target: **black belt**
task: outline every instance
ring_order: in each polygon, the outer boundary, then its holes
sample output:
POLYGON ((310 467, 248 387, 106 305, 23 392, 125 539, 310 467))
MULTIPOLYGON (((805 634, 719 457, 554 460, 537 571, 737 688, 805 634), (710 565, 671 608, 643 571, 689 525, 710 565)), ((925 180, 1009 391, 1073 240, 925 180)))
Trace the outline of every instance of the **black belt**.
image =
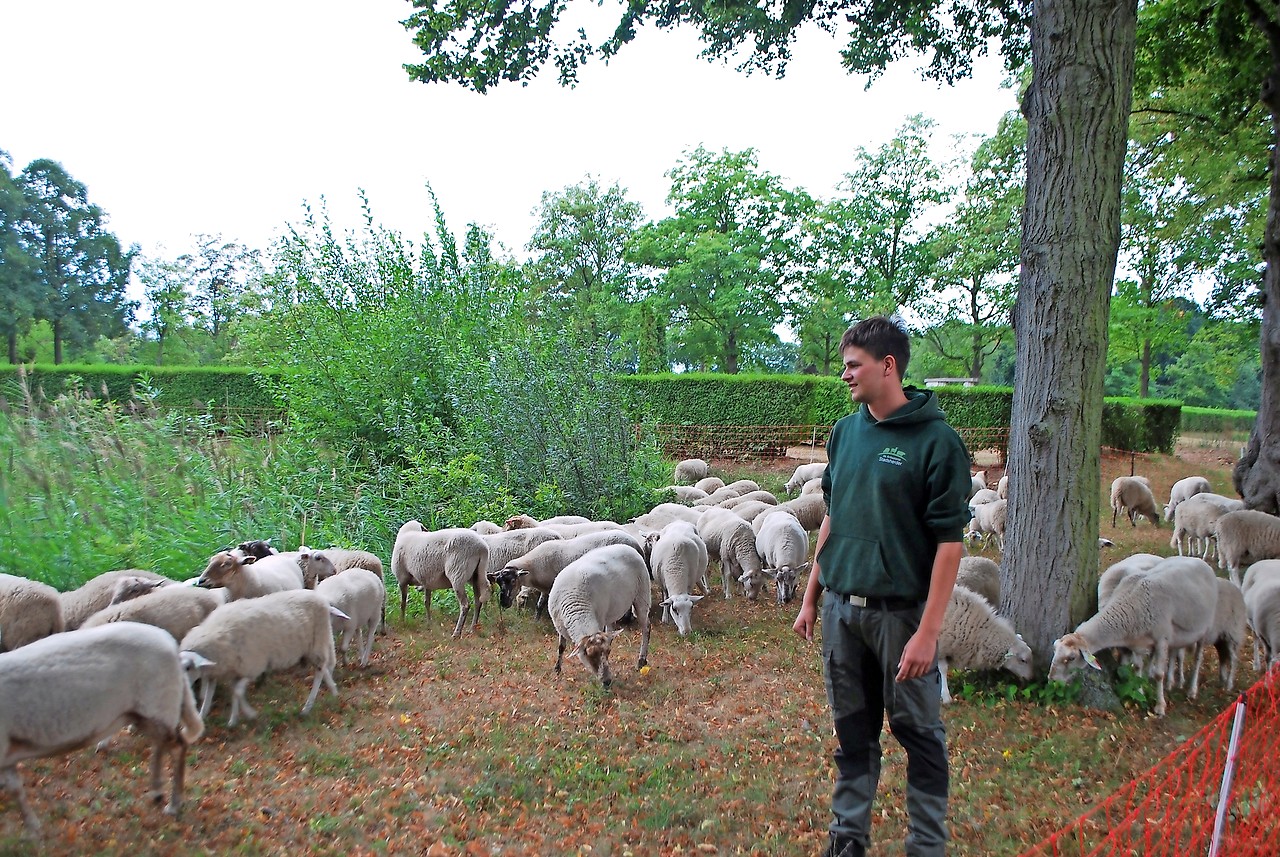
POLYGON ((893 611, 911 609, 918 607, 924 602, 920 599, 912 599, 897 597, 885 597, 849 595, 827 590, 828 595, 832 596, 842 602, 853 606, 870 609, 893 611))

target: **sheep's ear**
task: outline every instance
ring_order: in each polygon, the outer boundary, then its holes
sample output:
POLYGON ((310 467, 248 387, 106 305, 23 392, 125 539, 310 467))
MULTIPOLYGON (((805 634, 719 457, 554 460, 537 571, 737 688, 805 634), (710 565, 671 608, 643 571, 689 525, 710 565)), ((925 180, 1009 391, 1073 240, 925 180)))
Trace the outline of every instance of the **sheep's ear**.
POLYGON ((253 564, 257 561, 257 557, 251 554, 243 556, 240 560, 240 563, 244 565, 249 565, 253 564))
POLYGON ((193 651, 182 651, 180 654, 180 660, 184 670, 202 670, 216 665, 216 663, 193 651))
POLYGON ((331 616, 342 620, 350 620, 349 616, 339 609, 331 605, 328 608, 331 616))
POLYGON ((609 632, 605 632, 606 639, 611 642, 623 633, 623 630, 619 629, 614 631, 609 632))
POLYGON ((696 603, 706 596, 700 595, 691 595, 689 597, 692 602, 696 603))
POLYGON ((665 607, 670 607, 672 604, 672 599, 668 598, 660 602, 658 606, 665 607))
POLYGON ((487 580, 492 584, 498 583, 498 576, 496 572, 487 572, 486 575, 487 580))
POLYGON ((518 570, 517 573, 517 578, 527 576, 530 574, 527 570, 518 570))
POLYGON ((1100 671, 1102 668, 1100 664, 1094 655, 1086 650, 1082 649, 1080 651, 1085 663, 1092 668, 1100 671))
MULTIPOLYGON (((1025 642, 1022 637, 1021 634, 1015 634, 1015 637, 1020 641, 1025 642)), ((1055 645, 1057 641, 1055 639, 1055 645)))
POLYGON ((796 567, 795 570, 797 573, 805 571, 811 567, 811 562, 806 562, 796 567))

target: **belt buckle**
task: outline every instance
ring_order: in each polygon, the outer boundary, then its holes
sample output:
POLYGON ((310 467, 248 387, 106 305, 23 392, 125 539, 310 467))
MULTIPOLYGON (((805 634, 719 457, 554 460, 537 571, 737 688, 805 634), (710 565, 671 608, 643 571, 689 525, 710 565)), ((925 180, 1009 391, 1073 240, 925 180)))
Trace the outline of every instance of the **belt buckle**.
POLYGON ((847 597, 848 603, 852 606, 863 608, 867 606, 868 599, 865 597, 854 595, 848 595, 847 597))

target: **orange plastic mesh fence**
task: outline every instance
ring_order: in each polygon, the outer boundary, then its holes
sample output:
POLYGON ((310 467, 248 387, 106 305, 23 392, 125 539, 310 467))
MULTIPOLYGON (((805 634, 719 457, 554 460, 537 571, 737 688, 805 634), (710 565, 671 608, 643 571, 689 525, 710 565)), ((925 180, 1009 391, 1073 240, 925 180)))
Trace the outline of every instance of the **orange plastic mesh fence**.
POLYGON ((1208 855, 1236 709, 1243 699, 1246 708, 1244 726, 1237 745, 1236 765, 1218 854, 1234 857, 1275 857, 1280 854, 1280 670, 1274 669, 1209 724, 1148 771, 1072 823, 1023 853, 1022 857, 1148 857, 1208 855))

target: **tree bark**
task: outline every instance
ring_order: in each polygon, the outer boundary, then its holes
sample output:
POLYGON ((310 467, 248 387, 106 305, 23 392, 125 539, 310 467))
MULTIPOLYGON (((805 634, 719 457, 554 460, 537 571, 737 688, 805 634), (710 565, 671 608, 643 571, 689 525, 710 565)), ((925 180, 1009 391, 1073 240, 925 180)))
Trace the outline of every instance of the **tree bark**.
POLYGON ((61 324, 61 319, 54 319, 51 324, 53 337, 54 353, 54 365, 61 365, 63 356, 62 347, 61 324))
POLYGON ((1012 620, 1032 648, 1038 668, 1048 667, 1054 639, 1091 614, 1096 600, 1100 498, 1100 437, 1109 304, 1120 237, 1121 184, 1133 79, 1137 0, 1049 0, 1037 4, 1031 27, 1034 77, 1021 106, 1028 122, 1028 169, 1019 292, 1014 311, 1017 357, 1009 457, 1010 503, 1001 578, 1012 620))
POLYGON ((1140 361, 1140 381, 1139 392, 1140 398, 1149 398, 1149 392, 1150 370, 1152 346, 1150 338, 1144 338, 1142 344, 1142 351, 1140 361))
POLYGON ((18 365, 17 342, 17 335, 16 330, 10 330, 7 335, 8 355, 8 362, 12 365, 18 365))
POLYGON ((1273 12, 1264 11, 1259 5, 1250 3, 1249 8, 1254 22, 1267 37, 1272 61, 1272 68, 1263 84, 1261 99, 1271 112, 1273 132, 1269 204, 1263 240, 1264 274, 1264 301, 1260 338, 1262 385, 1257 418, 1245 450, 1233 469, 1233 486, 1248 507, 1272 514, 1280 514, 1280 318, 1276 317, 1280 310, 1280 165, 1277 161, 1276 142, 1280 142, 1280 30, 1273 12))

